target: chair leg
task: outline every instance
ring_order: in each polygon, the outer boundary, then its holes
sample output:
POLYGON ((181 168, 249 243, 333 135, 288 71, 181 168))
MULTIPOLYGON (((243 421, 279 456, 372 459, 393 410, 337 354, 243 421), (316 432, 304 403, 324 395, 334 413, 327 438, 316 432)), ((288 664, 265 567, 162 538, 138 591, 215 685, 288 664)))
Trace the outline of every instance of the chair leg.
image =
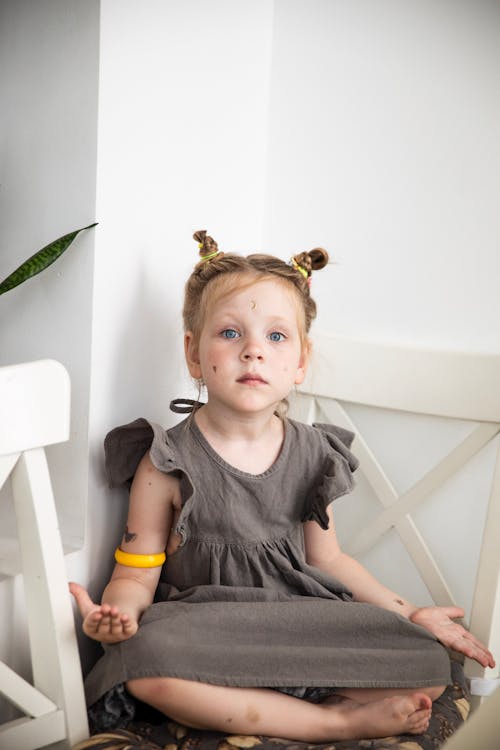
POLYGON ((34 686, 64 711, 68 747, 88 737, 88 728, 80 663, 66 573, 65 563, 49 473, 44 450, 39 448, 23 453, 12 473, 12 484, 22 560, 34 686))

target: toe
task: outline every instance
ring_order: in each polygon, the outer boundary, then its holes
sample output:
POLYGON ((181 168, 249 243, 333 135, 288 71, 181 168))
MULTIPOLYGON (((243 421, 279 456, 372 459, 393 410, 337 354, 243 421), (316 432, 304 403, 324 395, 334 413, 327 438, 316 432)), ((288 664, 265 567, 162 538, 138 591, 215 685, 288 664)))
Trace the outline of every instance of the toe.
POLYGON ((415 710, 424 709, 430 710, 432 707, 432 701, 430 697, 424 693, 416 693, 412 696, 415 704, 415 710))

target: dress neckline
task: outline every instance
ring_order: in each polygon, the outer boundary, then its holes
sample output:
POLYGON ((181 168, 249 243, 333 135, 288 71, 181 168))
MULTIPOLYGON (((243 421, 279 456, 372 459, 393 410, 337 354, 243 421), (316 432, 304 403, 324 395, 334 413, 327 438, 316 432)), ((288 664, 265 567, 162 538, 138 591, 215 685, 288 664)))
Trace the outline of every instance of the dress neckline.
POLYGON ((189 427, 194 437, 207 454, 219 465, 225 470, 236 476, 254 479, 260 479, 268 477, 277 471, 286 459, 289 449, 289 427, 287 418, 283 419, 284 436, 280 451, 276 459, 270 467, 261 473, 255 474, 241 470, 230 464, 218 454, 205 437, 196 423, 193 417, 189 421, 189 427))

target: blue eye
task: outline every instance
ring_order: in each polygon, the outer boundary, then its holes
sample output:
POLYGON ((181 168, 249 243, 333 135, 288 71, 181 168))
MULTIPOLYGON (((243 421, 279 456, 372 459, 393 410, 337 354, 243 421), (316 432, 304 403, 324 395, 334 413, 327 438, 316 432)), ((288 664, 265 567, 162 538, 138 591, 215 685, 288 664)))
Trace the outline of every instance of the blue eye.
POLYGON ((234 329, 229 328, 222 331, 221 334, 222 337, 228 339, 234 339, 239 337, 239 333, 234 329))
POLYGON ((275 342, 279 342, 283 341, 287 337, 282 333, 277 331, 273 331, 268 336, 271 341, 275 342))

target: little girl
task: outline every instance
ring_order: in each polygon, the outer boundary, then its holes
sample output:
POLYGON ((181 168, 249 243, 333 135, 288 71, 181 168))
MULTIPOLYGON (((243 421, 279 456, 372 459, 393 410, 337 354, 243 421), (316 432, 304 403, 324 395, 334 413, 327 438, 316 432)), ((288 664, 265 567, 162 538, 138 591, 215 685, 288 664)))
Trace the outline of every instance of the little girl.
POLYGON ((246 257, 219 252, 216 243, 203 231, 195 234, 201 257, 186 285, 184 312, 186 361, 192 377, 207 388, 207 403, 194 402, 191 415, 169 431, 141 419, 113 430, 105 440, 107 467, 113 486, 132 480, 128 519, 113 574, 98 606, 78 583, 69 585, 82 613, 84 633, 105 645, 105 653, 87 678, 87 702, 109 709, 117 698, 130 705, 130 694, 188 726, 241 734, 269 735, 310 742, 379 737, 400 733, 422 733, 428 726, 432 703, 451 680, 447 645, 489 667, 495 665, 490 651, 452 619, 464 615, 460 608, 416 607, 385 587, 338 546, 330 502, 351 490, 357 462, 349 450, 353 435, 330 425, 306 426, 286 417, 286 396, 305 376, 311 346, 307 335, 317 309, 310 295, 311 272, 326 265, 327 253, 319 248, 294 257, 289 265, 275 257, 257 254, 246 257))

